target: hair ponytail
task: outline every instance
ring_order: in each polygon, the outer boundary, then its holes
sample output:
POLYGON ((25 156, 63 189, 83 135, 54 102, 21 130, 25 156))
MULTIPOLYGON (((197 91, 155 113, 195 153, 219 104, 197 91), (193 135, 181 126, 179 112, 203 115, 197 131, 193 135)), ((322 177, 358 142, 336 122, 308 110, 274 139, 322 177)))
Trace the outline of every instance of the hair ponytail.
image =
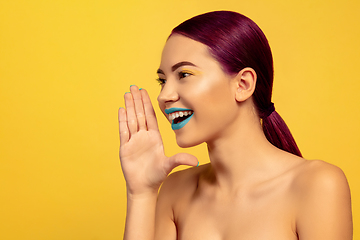
POLYGON ((281 149, 294 154, 300 157, 302 157, 302 155, 289 129, 284 121, 279 114, 275 111, 273 111, 270 115, 262 120, 263 130, 265 135, 269 142, 270 142, 275 146, 281 149))
POLYGON ((227 11, 215 11, 196 16, 182 23, 173 29, 172 34, 180 34, 202 43, 208 46, 210 54, 219 62, 225 72, 229 74, 236 74, 246 67, 253 68, 257 74, 257 81, 255 90, 253 94, 254 103, 260 118, 263 118, 263 130, 267 139, 274 145, 279 148, 299 156, 302 156, 296 144, 294 139, 285 123, 280 116, 274 109, 271 99, 273 82, 273 62, 271 49, 265 35, 257 25, 250 19, 245 16, 235 12, 227 11))

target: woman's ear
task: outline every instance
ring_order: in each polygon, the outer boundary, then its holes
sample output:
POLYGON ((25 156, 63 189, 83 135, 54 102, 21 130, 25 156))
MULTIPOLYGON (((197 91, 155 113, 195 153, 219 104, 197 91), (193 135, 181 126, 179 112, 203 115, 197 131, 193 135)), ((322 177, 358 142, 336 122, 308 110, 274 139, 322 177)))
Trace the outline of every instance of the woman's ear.
POLYGON ((235 95, 236 101, 241 102, 246 100, 251 97, 253 93, 255 90, 257 78, 256 72, 251 68, 249 67, 245 67, 247 68, 242 69, 235 77, 236 94, 235 95))

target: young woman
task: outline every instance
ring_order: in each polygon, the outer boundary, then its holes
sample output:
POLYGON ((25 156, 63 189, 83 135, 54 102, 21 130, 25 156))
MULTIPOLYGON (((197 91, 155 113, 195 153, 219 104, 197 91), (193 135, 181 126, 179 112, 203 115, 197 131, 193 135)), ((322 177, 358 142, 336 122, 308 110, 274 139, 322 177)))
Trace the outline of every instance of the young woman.
POLYGON ((271 99, 273 79, 273 67, 271 51, 265 36, 258 26, 250 19, 238 13, 226 11, 218 11, 197 16, 182 23, 173 30, 165 45, 158 73, 161 89, 158 99, 159 106, 175 132, 178 145, 182 147, 190 147, 206 141, 211 163, 168 175, 175 166, 182 165, 197 166, 198 161, 194 156, 182 153, 169 157, 165 156, 155 114, 146 90, 131 85, 130 92, 125 94, 126 109, 119 108, 120 136, 120 159, 127 186, 127 197, 128 205, 124 239, 191 240, 201 239, 228 240, 236 239, 317 240, 341 240, 352 239, 352 223, 350 193, 346 178, 340 169, 323 161, 303 159, 289 130, 275 109, 271 99), (162 183, 161 192, 157 194, 162 183))

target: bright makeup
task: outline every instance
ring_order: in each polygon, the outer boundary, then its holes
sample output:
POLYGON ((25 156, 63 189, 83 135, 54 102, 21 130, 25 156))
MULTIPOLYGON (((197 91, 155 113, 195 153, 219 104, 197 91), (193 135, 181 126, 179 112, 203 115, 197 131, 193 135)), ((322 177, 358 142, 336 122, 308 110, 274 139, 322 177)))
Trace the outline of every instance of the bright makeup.
POLYGON ((168 108, 170 109, 165 109, 165 113, 168 114, 168 117, 171 122, 171 126, 173 130, 177 130, 182 128, 183 127, 189 122, 193 115, 193 111, 191 109, 179 108, 168 108))
POLYGON ((202 73, 202 72, 192 69, 188 69, 184 68, 180 71, 183 73, 188 73, 195 76, 203 74, 202 73))

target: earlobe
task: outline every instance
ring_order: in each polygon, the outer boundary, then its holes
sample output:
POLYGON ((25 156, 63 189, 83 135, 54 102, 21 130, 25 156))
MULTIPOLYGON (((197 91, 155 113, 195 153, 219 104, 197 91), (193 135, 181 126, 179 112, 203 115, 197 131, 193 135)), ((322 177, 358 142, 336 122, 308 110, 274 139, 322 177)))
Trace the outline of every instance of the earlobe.
POLYGON ((237 87, 235 96, 237 101, 240 102, 244 101, 251 97, 252 95, 255 90, 257 77, 256 72, 251 68, 247 67, 243 69, 235 76, 236 89, 237 87))

